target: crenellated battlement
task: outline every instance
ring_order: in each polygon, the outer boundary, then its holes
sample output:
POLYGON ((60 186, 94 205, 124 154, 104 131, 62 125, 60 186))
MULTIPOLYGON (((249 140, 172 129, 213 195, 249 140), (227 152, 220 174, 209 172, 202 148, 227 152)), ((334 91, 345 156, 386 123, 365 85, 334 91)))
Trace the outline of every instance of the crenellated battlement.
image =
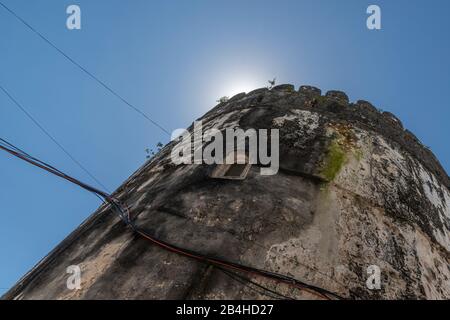
MULTIPOLYGON (((333 90, 324 94, 316 87, 302 86, 297 91, 293 85, 279 85, 271 89, 263 88, 237 95, 220 103, 190 128, 184 155, 202 149, 206 131, 213 128, 220 132, 238 127, 243 130, 275 129, 276 143, 270 143, 270 158, 274 146, 278 149, 277 174, 261 175, 261 168, 268 169, 266 163, 242 164, 232 167, 220 163, 186 162, 174 163, 173 152, 178 140, 173 140, 116 190, 113 196, 129 210, 133 223, 157 240, 189 252, 193 251, 230 261, 244 262, 248 266, 284 275, 307 282, 349 299, 448 299, 450 295, 450 270, 446 268, 450 246, 449 234, 450 196, 448 177, 436 158, 393 114, 381 111, 367 101, 350 102, 345 92, 333 90), (378 266, 384 280, 379 291, 367 287, 367 271, 369 266, 378 266)), ((161 299, 263 299, 261 295, 242 290, 241 284, 229 278, 219 278, 213 266, 210 273, 204 273, 204 262, 175 254, 148 242, 118 220, 112 206, 103 205, 11 289, 2 299, 161 299), (71 291, 66 288, 66 267, 75 263, 83 266, 81 290, 71 291)), ((310 293, 277 282, 276 288, 295 299, 312 299, 310 293)), ((242 152, 235 156, 245 160, 247 155, 242 152)), ((259 143, 264 139, 258 134, 259 143)))
POLYGON ((284 110, 289 109, 303 109, 318 112, 331 121, 351 122, 363 128, 375 131, 403 148, 417 159, 445 185, 450 189, 450 180, 447 174, 433 153, 409 130, 403 127, 401 120, 391 113, 377 108, 369 102, 364 100, 359 100, 350 103, 348 96, 344 92, 336 90, 327 91, 323 96, 321 89, 311 86, 300 86, 297 91, 294 85, 288 84, 281 84, 270 89, 266 88, 259 88, 247 93, 240 93, 232 97, 226 102, 219 104, 204 116, 213 117, 224 112, 255 107, 277 107, 284 110))

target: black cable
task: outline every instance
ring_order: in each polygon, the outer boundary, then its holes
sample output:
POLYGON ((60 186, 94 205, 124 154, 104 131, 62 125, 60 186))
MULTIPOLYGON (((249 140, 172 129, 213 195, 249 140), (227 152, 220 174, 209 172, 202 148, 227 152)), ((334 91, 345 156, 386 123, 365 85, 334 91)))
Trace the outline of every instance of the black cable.
POLYGON ((25 156, 0 144, 0 148, 9 153, 20 158, 25 161, 80 186, 81 187, 100 196, 111 205, 112 209, 116 211, 123 221, 134 231, 155 244, 167 250, 217 266, 245 272, 256 275, 271 278, 286 283, 319 296, 326 299, 331 299, 330 296, 339 299, 343 298, 322 288, 307 284, 296 279, 286 276, 268 271, 247 266, 231 262, 206 255, 168 243, 162 240, 158 239, 147 233, 147 231, 137 226, 131 219, 130 213, 126 211, 118 201, 109 195, 76 179, 47 167, 46 163, 41 161, 44 165, 37 163, 25 156))
POLYGON ((50 165, 45 163, 40 160, 33 157, 24 151, 11 144, 5 140, 1 138, 0 139, 0 146, 1 144, 1 143, 12 148, 18 152, 19 153, 41 164, 47 166, 52 169, 62 174, 64 174, 64 173, 55 168, 50 165))
MULTIPOLYGON (((134 231, 153 243, 169 251, 207 263, 219 267, 263 277, 270 278, 275 280, 309 292, 325 299, 345 299, 334 293, 322 288, 312 285, 306 283, 288 276, 253 267, 248 266, 203 254, 189 249, 183 248, 154 237, 144 229, 136 225, 127 209, 122 206, 119 201, 110 195, 80 181, 48 166, 43 161, 37 162, 25 155, 9 148, 0 143, 0 149, 1 149, 29 163, 67 180, 79 186, 88 191, 96 194, 111 206, 112 210, 117 212, 121 219, 134 231)), ((12 145, 8 141, 7 145, 12 145)))
POLYGON ((178 253, 196 259, 200 261, 218 266, 226 267, 235 270, 241 271, 260 276, 271 278, 307 291, 311 293, 319 293, 322 298, 328 299, 332 298, 342 300, 344 298, 334 293, 322 288, 312 285, 306 283, 291 277, 265 270, 243 265, 238 263, 234 263, 223 259, 202 254, 193 250, 182 248, 154 237, 145 230, 137 226, 132 220, 128 219, 128 225, 136 232, 149 240, 170 251, 178 253))
POLYGON ((222 268, 216 268, 235 281, 240 283, 251 290, 271 298, 281 300, 296 300, 292 298, 275 291, 259 284, 249 279, 239 275, 236 273, 226 270, 222 268), (264 291, 261 291, 249 285, 249 283, 258 288, 262 289, 264 291))
MULTIPOLYGON (((347 288, 343 283, 335 279, 326 273, 313 266, 308 265, 300 262, 298 262, 299 264, 300 265, 327 278, 332 281, 339 285, 343 288, 347 288)), ((261 244, 256 241, 253 241, 254 244, 264 249, 268 250, 269 248, 261 244)), ((358 294, 357 294, 350 289, 348 289, 350 293, 359 298, 358 294)), ((280 254, 276 252, 274 254, 278 255, 279 256, 283 256, 286 254, 280 254)))
MULTIPOLYGON (((322 272, 318 268, 299 262, 299 264, 306 268, 307 268, 325 277, 339 285, 343 288, 348 288, 343 283, 335 279, 326 273, 322 272)), ((261 244, 255 240, 254 239, 252 243, 266 250, 270 249, 264 245, 261 244)), ((361 298, 360 296, 350 289, 346 289, 352 294, 356 297, 361 298)), ((283 254, 279 254, 278 252, 274 252, 274 254, 281 256, 285 255, 283 254)), ((184 214, 176 212, 179 216, 184 214)), ((230 232, 229 230, 225 230, 226 232, 230 232)))
MULTIPOLYGON (((51 173, 67 180, 78 185, 83 188, 91 192, 97 193, 103 197, 109 197, 107 193, 80 181, 67 175, 61 171, 46 163, 40 160, 36 160, 36 158, 30 156, 26 153, 23 153, 12 150, 8 147, 4 145, 6 143, 0 143, 0 149, 1 149, 29 163, 47 171, 51 173)), ((0 138, 1 142, 6 140, 0 138)), ((8 145, 12 145, 11 144, 7 142, 8 145)), ((19 151, 21 149, 15 148, 19 151)))
POLYGON ((25 108, 25 107, 18 102, 1 84, 0 88, 5 94, 14 104, 17 107, 41 130, 46 136, 52 140, 54 144, 55 144, 80 168, 98 184, 102 187, 109 192, 107 187, 103 184, 86 168, 65 148, 37 121, 25 108))
POLYGON ((27 22, 11 9, 1 2, 0 1, 0 5, 33 32, 73 64, 94 80, 117 98, 127 105, 154 125, 163 131, 170 136, 171 135, 169 131, 155 121, 151 119, 148 115, 138 108, 129 102, 104 82, 97 77, 63 51, 57 47, 57 46, 41 33, 27 22))

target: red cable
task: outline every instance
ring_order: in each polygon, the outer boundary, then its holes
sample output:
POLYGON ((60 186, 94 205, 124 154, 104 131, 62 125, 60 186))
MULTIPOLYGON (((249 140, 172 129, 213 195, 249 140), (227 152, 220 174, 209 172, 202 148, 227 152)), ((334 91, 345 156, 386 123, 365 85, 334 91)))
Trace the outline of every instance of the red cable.
MULTIPOLYGON (((319 297, 329 300, 331 300, 331 298, 325 294, 317 291, 299 283, 294 282, 295 279, 290 280, 281 278, 283 276, 278 277, 268 274, 261 270, 232 263, 192 253, 181 249, 150 236, 141 230, 131 222, 131 215, 127 207, 121 205, 119 201, 108 194, 102 191, 90 186, 55 169, 47 164, 38 162, 25 156, 18 152, 9 149, 0 145, 0 149, 1 149, 23 160, 48 172, 60 177, 81 187, 87 190, 97 194, 104 198, 107 202, 113 206, 117 206, 121 212, 125 209, 126 213, 126 220, 120 213, 119 215, 126 224, 130 226, 133 230, 141 236, 162 248, 175 253, 201 261, 246 273, 261 277, 269 278, 278 282, 287 284, 289 285, 308 292, 319 297)), ((332 293, 331 294, 338 296, 332 293)))

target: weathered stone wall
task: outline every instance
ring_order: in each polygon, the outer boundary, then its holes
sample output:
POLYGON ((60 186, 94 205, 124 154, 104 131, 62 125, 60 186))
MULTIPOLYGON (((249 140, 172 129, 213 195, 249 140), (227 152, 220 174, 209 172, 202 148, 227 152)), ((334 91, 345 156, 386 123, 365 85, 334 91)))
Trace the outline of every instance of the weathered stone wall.
MULTIPOLYGON (((280 132, 280 171, 275 176, 262 176, 255 164, 246 179, 241 181, 212 179, 209 175, 214 166, 202 165, 175 165, 170 161, 171 143, 120 187, 115 194, 137 217, 137 223, 158 237, 178 245, 251 266, 281 273, 329 290, 348 298, 402 299, 407 298, 430 299, 450 299, 449 249, 450 207, 449 178, 432 153, 390 113, 380 112, 368 102, 349 103, 345 93, 332 91, 323 96, 317 88, 302 86, 298 92, 288 84, 269 89, 259 89, 247 94, 240 94, 215 107, 202 118, 204 128, 278 128, 280 132), (370 290, 366 287, 367 269, 372 264, 381 268, 382 290, 370 290)), ((227 299, 266 298, 230 278, 215 268, 163 250, 132 233, 109 209, 102 207, 3 297, 7 299, 95 299, 114 298, 137 299, 227 299), (77 263, 82 269, 82 289, 73 291, 66 288, 66 267, 77 263)), ((291 287, 260 278, 252 279, 291 297, 308 299, 316 297, 291 287)))

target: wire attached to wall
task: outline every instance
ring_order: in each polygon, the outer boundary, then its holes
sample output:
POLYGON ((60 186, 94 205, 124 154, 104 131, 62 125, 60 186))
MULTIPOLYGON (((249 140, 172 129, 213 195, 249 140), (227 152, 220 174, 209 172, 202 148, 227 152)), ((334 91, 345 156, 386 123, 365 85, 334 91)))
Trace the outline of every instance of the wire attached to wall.
MULTIPOLYGON (((206 263, 231 272, 238 272, 247 274, 253 276, 262 277, 273 280, 310 293, 322 299, 345 299, 337 294, 327 290, 284 275, 253 267, 206 255, 196 251, 180 247, 174 244, 167 242, 152 235, 146 230, 137 225, 135 221, 132 217, 127 207, 123 206, 118 199, 107 193, 89 185, 72 177, 43 161, 33 157, 15 146, 4 139, 0 138, 0 149, 28 163, 66 180, 94 194, 102 199, 111 206, 111 209, 117 213, 124 223, 130 227, 133 231, 154 244, 168 251, 206 263)), ((277 293, 278 297, 282 295, 277 293)))

